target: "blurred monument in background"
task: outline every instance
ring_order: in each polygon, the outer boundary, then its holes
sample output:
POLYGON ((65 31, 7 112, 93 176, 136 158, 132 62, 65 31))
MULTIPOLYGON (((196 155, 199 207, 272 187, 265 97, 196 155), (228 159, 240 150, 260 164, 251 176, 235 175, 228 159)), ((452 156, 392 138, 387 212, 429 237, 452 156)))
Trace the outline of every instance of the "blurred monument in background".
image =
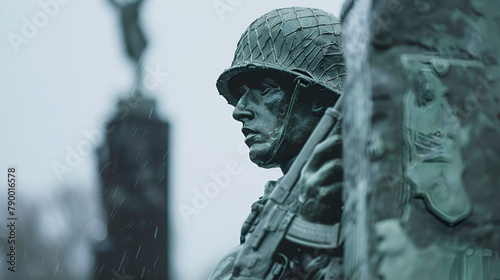
POLYGON ((500 171, 500 83, 500 39, 498 35, 500 2, 483 0, 435 1, 353 0, 346 2, 342 18, 345 55, 348 75, 345 86, 344 120, 343 129, 345 186, 343 227, 345 239, 345 278, 351 280, 383 279, 388 280, 495 280, 500 279, 500 171))
POLYGON ((118 279, 168 279, 168 215, 167 211, 168 179, 168 124, 157 117, 155 100, 145 96, 143 84, 143 73, 141 63, 141 57, 147 43, 138 22, 139 8, 143 1, 110 0, 121 16, 125 45, 129 58, 133 61, 136 75, 136 85, 129 96, 122 99, 118 102, 116 115, 107 123, 105 144, 99 149, 99 170, 102 181, 102 196, 108 220, 108 237, 97 247, 98 253, 94 275, 95 279, 103 280, 118 279))

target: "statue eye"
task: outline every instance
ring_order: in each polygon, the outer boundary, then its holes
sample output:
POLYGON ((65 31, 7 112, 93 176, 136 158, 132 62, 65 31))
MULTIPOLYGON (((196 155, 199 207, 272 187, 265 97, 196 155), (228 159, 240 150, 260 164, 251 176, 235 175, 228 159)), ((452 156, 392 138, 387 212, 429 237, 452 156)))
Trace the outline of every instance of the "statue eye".
POLYGON ((249 91, 249 89, 248 85, 244 84, 239 88, 238 92, 241 96, 245 94, 245 93, 249 91))
POLYGON ((272 91, 273 89, 272 87, 266 84, 263 84, 259 86, 258 89, 261 95, 265 95, 272 91))

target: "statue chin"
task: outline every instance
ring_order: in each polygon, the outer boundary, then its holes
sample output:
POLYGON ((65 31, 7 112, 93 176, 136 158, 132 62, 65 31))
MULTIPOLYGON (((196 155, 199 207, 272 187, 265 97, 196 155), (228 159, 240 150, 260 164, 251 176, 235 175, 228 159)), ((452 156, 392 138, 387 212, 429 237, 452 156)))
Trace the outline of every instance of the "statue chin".
POLYGON ((265 168, 267 169, 279 167, 279 164, 273 162, 269 163, 264 162, 266 161, 260 160, 254 160, 251 158, 249 159, 259 167, 261 168, 265 168))
POLYGON ((270 147, 266 146, 267 147, 262 147, 263 144, 255 144, 251 146, 250 147, 249 156, 250 160, 258 166, 262 168, 272 168, 280 166, 273 160, 272 162, 268 162, 269 160, 272 156, 272 150, 270 147))

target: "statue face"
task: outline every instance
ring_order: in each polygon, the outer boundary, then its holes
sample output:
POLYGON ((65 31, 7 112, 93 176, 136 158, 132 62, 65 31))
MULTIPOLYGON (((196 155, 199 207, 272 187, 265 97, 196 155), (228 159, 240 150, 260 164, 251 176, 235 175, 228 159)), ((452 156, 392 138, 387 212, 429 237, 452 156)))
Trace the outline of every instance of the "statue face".
POLYGON ((285 137, 281 145, 272 162, 266 163, 273 156, 273 152, 279 141, 281 136, 284 132, 285 120, 290 100, 291 93, 282 89, 277 81, 269 77, 260 75, 246 80, 239 88, 241 96, 233 112, 233 118, 242 123, 242 132, 245 137, 245 143, 250 149, 249 158, 260 167, 283 167, 296 155, 314 127, 317 119, 311 117, 310 110, 305 104, 297 104, 293 111, 290 119, 285 137))
POLYGON ((233 112, 233 118, 242 123, 242 132, 245 137, 245 143, 250 149, 250 160, 261 167, 272 155, 273 150, 279 140, 284 128, 284 121, 290 97, 283 91, 275 80, 264 76, 260 76, 248 80, 241 85, 239 89, 241 96, 233 112))

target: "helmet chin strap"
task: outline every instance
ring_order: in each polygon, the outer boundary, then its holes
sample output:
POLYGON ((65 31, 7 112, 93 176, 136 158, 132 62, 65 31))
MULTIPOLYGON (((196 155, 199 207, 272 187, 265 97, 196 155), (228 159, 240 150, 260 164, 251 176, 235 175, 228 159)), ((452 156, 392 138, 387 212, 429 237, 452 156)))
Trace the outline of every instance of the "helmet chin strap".
POLYGON ((263 166, 267 166, 271 167, 276 165, 275 164, 271 165, 271 162, 275 159, 276 155, 284 140, 287 133, 289 123, 296 100, 299 94, 299 88, 306 88, 311 84, 306 79, 306 83, 299 75, 294 80, 295 86, 294 90, 292 94, 285 118, 283 131, 280 136, 279 140, 275 146, 268 160, 266 160, 263 166))

